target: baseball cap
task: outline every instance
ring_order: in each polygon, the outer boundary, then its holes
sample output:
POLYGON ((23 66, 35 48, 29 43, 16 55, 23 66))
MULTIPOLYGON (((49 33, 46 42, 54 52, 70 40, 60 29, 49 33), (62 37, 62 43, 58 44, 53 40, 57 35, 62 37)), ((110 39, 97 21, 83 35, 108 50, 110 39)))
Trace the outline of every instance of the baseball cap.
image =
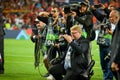
POLYGON ((45 22, 43 23, 48 24, 48 17, 43 17, 39 16, 36 18, 40 21, 45 22))

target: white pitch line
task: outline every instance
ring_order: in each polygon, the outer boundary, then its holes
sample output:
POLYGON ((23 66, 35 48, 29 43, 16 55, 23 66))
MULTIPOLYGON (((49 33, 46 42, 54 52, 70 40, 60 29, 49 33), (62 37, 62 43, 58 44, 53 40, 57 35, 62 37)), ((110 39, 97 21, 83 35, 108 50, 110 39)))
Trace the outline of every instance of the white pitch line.
POLYGON ((23 55, 25 56, 21 55, 4 55, 6 56, 17 57, 28 57, 33 58, 34 56, 35 55, 31 56, 25 55, 27 56, 23 55))
POLYGON ((34 64, 34 60, 33 62, 21 62, 15 61, 13 62, 9 61, 5 61, 5 63, 18 63, 22 64, 20 63, 29 64, 34 64))

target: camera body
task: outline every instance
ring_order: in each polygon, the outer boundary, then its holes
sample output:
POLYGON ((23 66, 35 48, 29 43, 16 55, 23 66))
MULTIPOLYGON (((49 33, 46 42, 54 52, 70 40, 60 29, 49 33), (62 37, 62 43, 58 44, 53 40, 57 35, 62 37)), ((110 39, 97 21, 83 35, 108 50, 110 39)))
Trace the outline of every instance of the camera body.
MULTIPOLYGON (((67 34, 67 32, 65 28, 61 28, 60 30, 60 34, 65 35, 63 34, 67 34)), ((67 40, 64 39, 64 37, 60 37, 62 38, 59 38, 58 42, 63 43, 67 40)))
MULTIPOLYGON (((63 45, 67 43, 65 39, 63 38, 65 37, 61 37, 57 39, 56 38, 55 43, 58 43, 63 45)), ((60 31, 61 36, 62 35, 67 34, 67 32, 65 28, 61 28, 60 31)))
POLYGON ((70 13, 73 11, 75 11, 77 14, 79 11, 80 6, 81 7, 79 3, 71 3, 70 5, 66 5, 64 6, 64 10, 65 14, 70 13))
POLYGON ((108 29, 110 30, 111 27, 110 22, 107 18, 101 26, 101 28, 105 30, 108 29))
POLYGON ((102 7, 102 4, 98 4, 94 5, 95 8, 99 8, 102 7))
POLYGON ((100 34, 97 36, 102 37, 106 34, 107 33, 109 32, 106 32, 106 29, 109 29, 110 31, 111 27, 109 20, 104 21, 101 25, 100 30, 100 34))

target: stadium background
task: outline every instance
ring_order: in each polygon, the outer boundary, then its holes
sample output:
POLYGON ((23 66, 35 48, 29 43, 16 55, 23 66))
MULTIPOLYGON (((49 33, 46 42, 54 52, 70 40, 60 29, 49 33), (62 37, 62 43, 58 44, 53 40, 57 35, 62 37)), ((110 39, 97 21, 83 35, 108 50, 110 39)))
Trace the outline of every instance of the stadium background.
MULTIPOLYGON (((4 41, 5 47, 4 45, 5 57, 5 74, 1 75, 0 76, 0 80, 38 80, 46 80, 45 78, 41 77, 37 69, 34 68, 34 44, 28 39, 30 39, 29 37, 31 33, 31 28, 32 22, 30 19, 30 17, 35 15, 40 12, 44 10, 50 11, 52 3, 53 4, 63 5, 61 3, 61 2, 68 2, 68 0, 39 0, 39 2, 41 4, 35 4, 38 0, 0 0, 1 1, 0 5, 4 6, 3 7, 3 15, 4 23, 5 37, 4 41), (19 19, 20 19, 20 24, 17 25, 15 21, 16 17, 19 19), (22 20, 23 22, 22 27, 23 25, 25 26, 21 28, 21 24, 22 20), (6 27, 5 25, 6 23, 6 27), (17 39, 19 40, 16 40, 17 39)), ((99 55, 98 46, 96 45, 96 41, 93 41, 92 44, 92 54, 93 58, 96 62, 96 63, 93 69, 94 69, 94 73, 95 73, 91 80, 103 80, 103 78, 99 61, 99 55)), ((112 4, 112 5, 117 7, 120 8, 119 6, 120 4, 120 0, 90 0, 91 2, 91 4, 96 4, 100 2, 108 6, 108 3, 112 4)), ((40 67, 42 71, 41 71, 44 75, 46 72, 46 71, 42 63, 40 67)), ((93 18, 94 24, 96 24, 96 20, 97 19, 93 18)), ((72 1, 83 1, 81 0, 69 0, 72 1)), ((67 3, 63 3, 65 4, 67 3)))

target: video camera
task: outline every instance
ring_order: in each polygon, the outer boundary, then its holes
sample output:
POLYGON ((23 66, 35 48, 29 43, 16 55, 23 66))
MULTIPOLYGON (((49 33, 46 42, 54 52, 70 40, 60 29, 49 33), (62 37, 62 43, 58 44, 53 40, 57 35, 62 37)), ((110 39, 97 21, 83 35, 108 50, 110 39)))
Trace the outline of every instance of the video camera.
POLYGON ((71 3, 70 5, 66 5, 64 6, 64 10, 65 14, 70 13, 73 11, 75 11, 77 14, 79 11, 80 6, 81 8, 80 3, 76 2, 78 3, 71 3))

